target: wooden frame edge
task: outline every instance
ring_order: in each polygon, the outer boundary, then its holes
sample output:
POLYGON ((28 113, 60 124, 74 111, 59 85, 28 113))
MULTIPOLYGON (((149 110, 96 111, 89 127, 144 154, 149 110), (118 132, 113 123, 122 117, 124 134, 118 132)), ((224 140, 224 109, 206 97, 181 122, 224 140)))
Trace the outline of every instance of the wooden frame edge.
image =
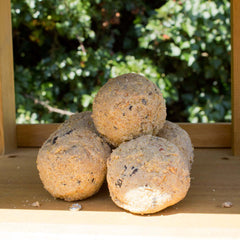
POLYGON ((0 154, 8 153, 16 149, 16 126, 15 103, 14 78, 13 61, 12 35, 11 10, 11 0, 0 0, 0 21, 1 25, 0 42, 0 154))
MULTIPOLYGON (((212 123, 214 124, 202 123, 195 124, 189 123, 179 123, 180 126, 188 132, 191 138, 194 147, 217 148, 227 148, 231 147, 231 135, 232 123, 212 123)), ((49 136, 49 135, 56 130, 59 124, 17 124, 17 143, 18 147, 40 147, 43 143, 49 136)))
POLYGON ((232 47, 231 66, 231 76, 232 84, 231 88, 232 110, 232 125, 233 123, 232 132, 232 146, 233 154, 237 156, 240 156, 240 116, 240 74, 240 20, 239 16, 240 10, 240 1, 238 0, 231 0, 231 37, 232 35, 231 42, 232 47))

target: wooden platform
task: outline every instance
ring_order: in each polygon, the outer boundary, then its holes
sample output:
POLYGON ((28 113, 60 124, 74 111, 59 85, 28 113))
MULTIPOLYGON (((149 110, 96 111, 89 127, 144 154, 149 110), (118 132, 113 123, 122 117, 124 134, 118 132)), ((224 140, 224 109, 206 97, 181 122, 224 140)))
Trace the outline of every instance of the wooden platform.
POLYGON ((10 239, 15 238, 22 239, 68 239, 72 237, 84 239, 120 239, 131 236, 131 239, 167 239, 183 239, 187 237, 197 239, 205 238, 218 239, 240 239, 240 158, 232 156, 230 149, 195 149, 195 160, 192 171, 192 179, 191 188, 186 198, 178 204, 156 214, 144 216, 133 215, 115 206, 111 200, 105 183, 98 195, 83 201, 79 201, 83 208, 80 212, 72 212, 68 210, 71 203, 52 198, 43 188, 39 178, 35 163, 38 150, 37 148, 22 148, 11 154, 0 157, 0 239, 10 239), (225 208, 221 206, 224 201, 230 201, 234 205, 230 208, 225 208), (30 205, 37 200, 41 207, 34 207, 30 205))

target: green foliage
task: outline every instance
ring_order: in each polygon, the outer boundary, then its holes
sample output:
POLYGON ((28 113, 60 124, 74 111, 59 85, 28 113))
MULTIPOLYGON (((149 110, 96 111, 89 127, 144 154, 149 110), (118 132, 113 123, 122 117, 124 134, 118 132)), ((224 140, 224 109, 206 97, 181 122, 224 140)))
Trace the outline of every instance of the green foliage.
POLYGON ((169 79, 170 89, 175 88, 177 97, 174 102, 170 94, 168 101, 170 107, 170 115, 177 113, 179 114, 179 106, 175 105, 180 102, 180 115, 192 122, 211 122, 228 120, 230 105, 230 52, 231 48, 230 37, 230 16, 229 9, 231 4, 227 1, 219 1, 187 0, 182 2, 170 0, 163 6, 155 11, 157 12, 148 19, 147 25, 139 24, 137 26, 139 34, 139 43, 141 47, 150 51, 150 55, 155 57, 162 69, 162 73, 165 75, 164 80, 169 79))
POLYGON ((74 112, 79 111, 91 110, 93 99, 100 87, 110 78, 128 72, 134 72, 143 74, 160 87, 166 100, 168 109, 168 119, 174 121, 209 122, 231 120, 230 99, 230 3, 226 0, 207 1, 203 0, 165 1, 151 1, 135 0, 131 1, 93 0, 60 0, 57 5, 53 0, 46 1, 40 0, 12 0, 15 70, 17 117, 18 122, 61 122, 67 117, 54 112, 50 112, 41 102, 48 104, 55 108, 74 112))

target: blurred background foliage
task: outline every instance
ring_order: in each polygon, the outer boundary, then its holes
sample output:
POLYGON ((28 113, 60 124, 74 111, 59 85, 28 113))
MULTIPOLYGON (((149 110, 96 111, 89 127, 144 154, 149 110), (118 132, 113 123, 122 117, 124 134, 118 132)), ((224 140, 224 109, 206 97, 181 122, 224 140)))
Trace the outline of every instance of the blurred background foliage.
POLYGON ((93 99, 99 89, 108 79, 124 73, 131 72, 141 73, 159 86, 166 100, 169 120, 181 122, 187 121, 194 122, 215 122, 231 120, 230 86, 230 53, 231 49, 230 20, 230 1, 226 0, 170 0, 166 1, 126 0, 47 0, 12 0, 12 15, 15 70, 15 82, 17 117, 17 123, 28 123, 63 122, 71 112, 91 110, 93 99))

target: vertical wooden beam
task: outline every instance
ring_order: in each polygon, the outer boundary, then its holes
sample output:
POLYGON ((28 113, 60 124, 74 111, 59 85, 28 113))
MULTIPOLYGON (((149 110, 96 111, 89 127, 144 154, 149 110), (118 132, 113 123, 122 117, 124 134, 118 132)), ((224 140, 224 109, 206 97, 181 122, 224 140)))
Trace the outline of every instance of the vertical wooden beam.
POLYGON ((233 154, 239 156, 240 154, 240 1, 238 0, 231 0, 231 23, 232 45, 232 60, 231 65, 232 73, 231 71, 232 77, 231 75, 232 82, 231 86, 232 92, 231 91, 232 101, 232 144, 233 154))
POLYGON ((14 77, 13 68, 13 61, 12 38, 11 10, 11 0, 0 0, 0 154, 8 153, 9 152, 16 148, 16 128, 15 105, 14 77))

